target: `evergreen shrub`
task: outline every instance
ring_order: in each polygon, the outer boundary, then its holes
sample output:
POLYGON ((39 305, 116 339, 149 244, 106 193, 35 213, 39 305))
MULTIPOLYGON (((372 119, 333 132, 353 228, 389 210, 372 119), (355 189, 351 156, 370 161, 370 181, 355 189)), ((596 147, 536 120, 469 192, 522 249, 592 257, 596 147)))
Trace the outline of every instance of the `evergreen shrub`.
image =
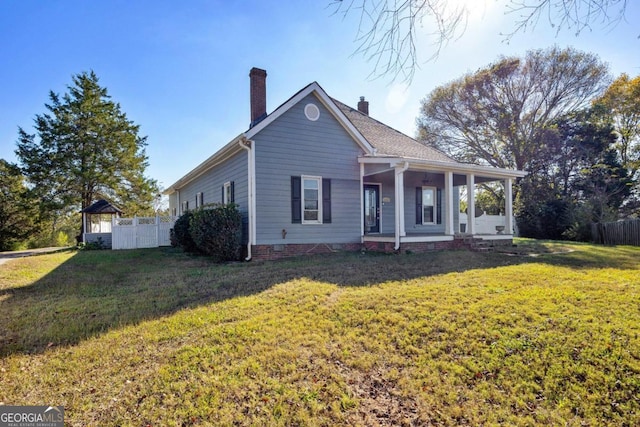
POLYGON ((241 243, 242 217, 237 205, 231 203, 229 204, 216 204, 206 205, 199 209, 193 212, 193 216, 190 222, 189 233, 199 252, 211 257, 217 262, 233 261, 241 259, 241 243))
POLYGON ((197 247, 192 238, 189 231, 190 223, 194 214, 190 211, 187 211, 178 218, 170 232, 170 239, 172 246, 181 248, 184 252, 197 253, 198 251, 197 247))

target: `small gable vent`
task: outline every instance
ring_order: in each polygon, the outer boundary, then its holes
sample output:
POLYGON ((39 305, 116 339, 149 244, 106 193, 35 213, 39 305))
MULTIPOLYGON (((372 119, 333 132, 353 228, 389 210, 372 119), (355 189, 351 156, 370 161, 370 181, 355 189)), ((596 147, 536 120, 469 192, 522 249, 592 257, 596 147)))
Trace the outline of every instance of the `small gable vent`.
POLYGON ((320 111, 318 107, 314 104, 312 103, 308 103, 304 108, 304 113, 307 119, 311 121, 316 121, 319 119, 320 115, 320 111))

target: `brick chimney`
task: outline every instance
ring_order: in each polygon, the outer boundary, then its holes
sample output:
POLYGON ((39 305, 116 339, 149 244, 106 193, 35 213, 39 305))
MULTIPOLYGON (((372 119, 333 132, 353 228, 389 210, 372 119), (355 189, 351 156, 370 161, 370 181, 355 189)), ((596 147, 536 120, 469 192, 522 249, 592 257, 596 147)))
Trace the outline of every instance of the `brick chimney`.
POLYGON ((252 127, 260 121, 266 116, 266 80, 267 74, 266 70, 260 69, 255 67, 250 70, 249 78, 250 76, 250 98, 251 120, 250 128, 252 127))
POLYGON ((361 96, 357 106, 358 110, 368 116, 369 114, 369 102, 367 101, 365 101, 365 97, 363 96, 361 96))

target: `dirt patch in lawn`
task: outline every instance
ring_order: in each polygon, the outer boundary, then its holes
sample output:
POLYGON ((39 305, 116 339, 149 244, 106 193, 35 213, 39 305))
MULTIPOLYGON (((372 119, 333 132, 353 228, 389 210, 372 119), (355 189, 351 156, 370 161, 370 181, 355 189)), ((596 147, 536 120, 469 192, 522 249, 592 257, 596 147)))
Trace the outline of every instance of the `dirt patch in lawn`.
POLYGON ((545 255, 549 255, 566 254, 574 252, 576 250, 571 247, 556 243, 552 243, 546 244, 541 242, 539 243, 522 243, 507 247, 500 247, 496 248, 496 252, 510 256, 537 257, 545 255))

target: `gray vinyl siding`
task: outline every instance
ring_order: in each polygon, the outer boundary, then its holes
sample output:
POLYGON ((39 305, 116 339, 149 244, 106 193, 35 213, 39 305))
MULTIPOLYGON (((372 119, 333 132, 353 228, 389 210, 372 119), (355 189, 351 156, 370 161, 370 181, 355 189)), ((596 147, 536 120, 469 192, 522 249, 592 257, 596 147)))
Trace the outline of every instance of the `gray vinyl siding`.
POLYGON ((394 172, 389 173, 384 175, 385 178, 382 182, 382 195, 381 218, 381 233, 395 233, 395 193, 394 172), (391 202, 386 203, 384 202, 385 198, 391 202))
MULTIPOLYGON (((182 204, 185 200, 189 202, 189 209, 192 210, 196 207, 196 193, 203 193, 203 204, 218 203, 222 203, 222 187, 227 182, 234 181, 234 200, 243 216, 243 221, 246 225, 248 218, 248 159, 246 150, 242 150, 221 164, 209 170, 202 175, 187 184, 179 190, 179 202, 176 192, 170 196, 170 209, 176 207, 179 215, 184 212, 181 211, 182 204)), ((247 236, 245 231, 243 238, 246 243, 247 236)))
MULTIPOLYGON (((404 177, 404 196, 405 230, 407 234, 416 233, 444 233, 445 229, 446 202, 444 191, 444 177, 436 175, 431 183, 426 185, 442 189, 442 223, 431 225, 416 224, 416 187, 421 187, 424 185, 422 181, 424 173, 414 172, 405 172, 404 177)), ((381 222, 381 233, 385 234, 395 233, 395 193, 394 172, 388 172, 371 177, 365 178, 365 183, 381 184, 382 191, 381 222), (385 203, 385 199, 390 201, 385 203)), ((458 230, 459 218, 459 188, 455 185, 453 194, 454 208, 454 230, 458 230)))
MULTIPOLYGON (((404 195, 405 199, 405 230, 409 235, 411 232, 422 233, 437 233, 441 234, 445 232, 445 219, 447 214, 446 197, 444 189, 444 175, 431 175, 432 181, 426 184, 421 181, 425 173, 412 172, 405 173, 405 191, 404 195), (441 203, 441 224, 426 225, 420 224, 416 224, 416 188, 424 186, 433 187, 442 190, 441 203)), ((459 218, 459 187, 453 186, 453 208, 454 230, 458 230, 459 218)))
POLYGON ((405 230, 409 235, 411 232, 422 233, 434 233, 443 234, 445 230, 446 205, 444 191, 444 175, 434 175, 431 182, 425 184, 423 181, 424 173, 414 172, 407 172, 404 177, 405 189, 404 195, 405 201, 404 205, 405 211, 405 230), (416 223, 416 188, 421 186, 434 187, 442 191, 442 206, 438 209, 441 209, 441 224, 433 224, 425 225, 416 223))
POLYGON ((177 208, 177 194, 178 193, 174 192, 169 195, 169 212, 172 216, 175 208, 177 214, 178 209, 177 208))
POLYGON ((256 192, 256 244, 317 243, 348 243, 361 242, 361 223, 360 200, 362 196, 360 185, 358 157, 363 152, 339 123, 314 95, 310 95, 294 106, 255 136, 256 192), (291 220, 291 176, 317 176, 331 180, 332 223, 328 224, 293 224, 291 220), (312 102, 320 109, 320 118, 316 121, 309 121, 304 114, 304 106, 312 102), (287 232, 283 240, 283 230, 287 232))

